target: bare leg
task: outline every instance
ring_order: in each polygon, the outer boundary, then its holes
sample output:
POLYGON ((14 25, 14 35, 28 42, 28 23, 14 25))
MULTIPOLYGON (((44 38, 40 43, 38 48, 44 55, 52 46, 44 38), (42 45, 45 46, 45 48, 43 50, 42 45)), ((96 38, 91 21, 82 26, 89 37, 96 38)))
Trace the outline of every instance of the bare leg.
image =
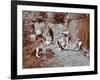
POLYGON ((39 48, 36 48, 36 57, 39 58, 40 58, 39 53, 39 48))

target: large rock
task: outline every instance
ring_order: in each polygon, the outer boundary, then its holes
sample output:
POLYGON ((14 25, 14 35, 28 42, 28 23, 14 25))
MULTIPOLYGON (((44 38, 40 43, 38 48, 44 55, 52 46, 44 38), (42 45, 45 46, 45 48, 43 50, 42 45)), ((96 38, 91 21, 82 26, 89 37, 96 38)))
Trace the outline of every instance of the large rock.
POLYGON ((83 44, 82 43, 82 48, 90 49, 89 48, 89 17, 87 16, 83 18, 78 20, 78 32, 77 37, 80 38, 83 44))

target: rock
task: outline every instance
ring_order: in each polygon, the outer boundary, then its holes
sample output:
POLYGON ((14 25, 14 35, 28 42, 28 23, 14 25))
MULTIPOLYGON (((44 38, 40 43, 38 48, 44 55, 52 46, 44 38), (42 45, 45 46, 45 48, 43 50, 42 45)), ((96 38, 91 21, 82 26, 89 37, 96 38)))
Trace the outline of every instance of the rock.
POLYGON ((89 48, 89 17, 87 16, 83 18, 78 20, 79 25, 78 23, 79 27, 78 25, 78 34, 77 35, 81 40, 83 44, 82 43, 82 48, 90 49, 89 48))

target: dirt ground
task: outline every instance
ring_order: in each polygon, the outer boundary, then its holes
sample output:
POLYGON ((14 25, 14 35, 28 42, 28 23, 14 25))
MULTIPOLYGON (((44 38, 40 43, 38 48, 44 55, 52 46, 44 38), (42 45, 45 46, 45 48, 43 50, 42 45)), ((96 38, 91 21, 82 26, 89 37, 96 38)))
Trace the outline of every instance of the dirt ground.
POLYGON ((84 54, 84 52, 82 51, 70 51, 72 50, 66 51, 59 51, 54 47, 50 49, 47 50, 45 54, 39 54, 40 58, 37 58, 34 53, 33 55, 32 53, 34 45, 34 44, 29 44, 31 45, 27 45, 27 47, 24 47, 23 53, 24 51, 23 58, 23 68, 39 68, 54 67, 61 67, 76 66, 85 66, 89 65, 89 58, 88 58, 82 54, 84 54))

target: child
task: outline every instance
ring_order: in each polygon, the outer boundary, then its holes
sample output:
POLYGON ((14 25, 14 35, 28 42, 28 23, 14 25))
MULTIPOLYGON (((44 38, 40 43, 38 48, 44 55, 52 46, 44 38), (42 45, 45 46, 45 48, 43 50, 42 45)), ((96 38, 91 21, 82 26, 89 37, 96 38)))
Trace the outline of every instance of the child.
POLYGON ((43 37, 40 33, 40 35, 37 35, 36 38, 36 54, 35 54, 37 58, 40 58, 39 53, 40 53, 44 50, 42 50, 44 46, 43 42, 44 40, 43 41, 43 37))
POLYGON ((80 39, 77 39, 73 47, 74 50, 79 50, 81 48, 82 44, 82 43, 80 39))
POLYGON ((50 45, 52 43, 53 39, 53 32, 51 28, 49 26, 48 28, 48 32, 46 34, 46 38, 45 36, 46 40, 47 41, 45 41, 47 45, 50 45))
POLYGON ((59 46, 60 49, 58 50, 66 49, 64 50, 68 49, 69 41, 69 34, 62 33, 63 37, 62 36, 58 42, 57 42, 59 46))

